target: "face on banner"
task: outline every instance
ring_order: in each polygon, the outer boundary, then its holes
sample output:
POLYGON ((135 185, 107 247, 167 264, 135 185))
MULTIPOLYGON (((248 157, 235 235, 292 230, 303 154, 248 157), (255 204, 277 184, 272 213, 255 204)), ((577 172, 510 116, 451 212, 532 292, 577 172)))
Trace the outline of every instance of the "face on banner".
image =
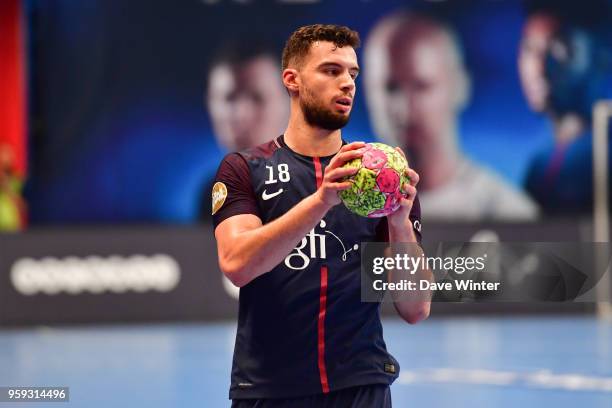
POLYGON ((208 77, 209 88, 207 94, 207 102, 215 136, 220 144, 229 151, 241 150, 261 144, 279 135, 283 131, 288 119, 288 98, 280 78, 280 65, 268 55, 261 55, 254 58, 234 63, 222 63, 212 68, 208 77))
MULTIPOLYGON (((63 0, 48 7, 32 4, 36 18, 30 21, 32 39, 32 84, 33 127, 27 195, 32 224, 151 222, 193 223, 210 218, 210 186, 220 160, 227 152, 256 146, 283 133, 289 116, 289 96, 282 82, 281 53, 287 35, 300 26, 333 18, 333 1, 294 5, 223 2, 188 2, 169 9, 162 0, 147 2, 146 14, 138 3, 120 6, 99 0, 84 5, 63 0), (159 15, 179 24, 182 30, 168 30, 159 15), (141 15, 137 29, 124 15, 141 15), (61 29, 73 23, 80 36, 61 29), (50 28, 44 37, 36 24, 50 28), (265 47, 258 47, 261 38, 269 39, 265 47), (79 205, 65 205, 67 197, 79 205)), ((595 23, 579 31, 564 22, 563 28, 551 16, 571 9, 566 3, 551 6, 554 13, 527 14, 516 2, 476 2, 463 5, 425 2, 423 14, 388 3, 358 2, 337 22, 359 31, 364 45, 355 51, 361 72, 351 93, 350 120, 330 123, 329 127, 342 127, 344 140, 381 141, 404 148, 410 164, 421 176, 419 188, 424 219, 448 222, 532 221, 543 215, 567 214, 587 216, 591 213, 593 192, 581 187, 591 185, 589 148, 591 139, 589 119, 583 116, 597 92, 607 89, 594 62, 574 76, 580 54, 595 62, 595 23), (580 108, 578 124, 570 137, 558 137, 552 107, 563 113, 576 106, 580 108), (558 140, 581 140, 568 151, 557 173, 550 146, 558 140), (573 192, 562 189, 565 184, 572 185, 573 192)), ((320 108, 337 95, 325 93, 312 81, 302 96, 302 107, 311 120, 331 122, 320 108)), ((582 8, 596 16, 597 9, 582 8)))

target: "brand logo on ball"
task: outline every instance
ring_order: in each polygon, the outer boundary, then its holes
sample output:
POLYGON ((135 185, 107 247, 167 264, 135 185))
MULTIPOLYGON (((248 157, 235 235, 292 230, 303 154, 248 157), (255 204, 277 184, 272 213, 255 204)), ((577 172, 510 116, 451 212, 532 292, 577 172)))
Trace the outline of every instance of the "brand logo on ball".
POLYGON ((217 182, 213 185, 212 194, 212 216, 221 208, 224 203, 228 193, 227 188, 225 184, 221 182, 217 182))
MULTIPOLYGON (((327 234, 338 241, 342 248, 343 252, 341 256, 342 261, 346 261, 348 253, 358 250, 359 245, 355 244, 351 247, 347 249, 343 241, 335 234, 331 231, 326 229, 320 234, 315 232, 316 227, 309 232, 286 258, 284 262, 287 267, 294 270, 304 270, 310 263, 311 259, 327 259, 326 242, 327 234), (308 254, 304 251, 308 245, 308 254)), ((326 222, 322 219, 319 224, 320 228, 326 228, 326 222)))
POLYGON ((386 216, 396 211, 400 207, 401 199, 407 195, 401 188, 405 183, 409 183, 409 178, 405 175, 409 165, 403 155, 388 145, 380 143, 367 143, 362 157, 347 162, 343 167, 359 168, 358 173, 346 179, 353 184, 349 189, 340 192, 340 198, 349 210, 361 216, 373 218, 386 216))

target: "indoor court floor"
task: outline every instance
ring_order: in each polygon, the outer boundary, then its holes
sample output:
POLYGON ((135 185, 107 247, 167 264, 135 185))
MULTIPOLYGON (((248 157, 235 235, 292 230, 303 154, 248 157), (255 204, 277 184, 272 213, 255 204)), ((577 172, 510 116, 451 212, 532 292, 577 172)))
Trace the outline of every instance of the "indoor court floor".
MULTIPOLYGON (((612 408, 612 323, 592 317, 489 317, 484 318, 436 318, 411 326, 396 319, 385 319, 384 328, 388 348, 401 364, 401 377, 392 385, 393 407, 571 407, 612 408)), ((0 330, 0 386, 70 386, 70 402, 64 406, 83 407, 229 407, 227 397, 235 328, 235 322, 208 324, 176 324, 49 327, 0 330)), ((62 406, 48 403, 0 403, 0 408, 7 406, 29 407, 62 406)))

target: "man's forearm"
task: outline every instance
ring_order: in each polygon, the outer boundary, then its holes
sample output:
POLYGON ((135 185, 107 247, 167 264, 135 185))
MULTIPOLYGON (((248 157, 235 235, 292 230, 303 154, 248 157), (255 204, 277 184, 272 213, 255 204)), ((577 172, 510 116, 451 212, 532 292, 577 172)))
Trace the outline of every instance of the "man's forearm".
POLYGON ((410 222, 407 222, 395 227, 394 225, 390 223, 388 228, 389 232, 389 242, 412 242, 417 243, 416 235, 410 222))
POLYGON ((232 276, 230 279, 238 286, 243 286, 259 276, 269 271, 279 264, 295 247, 304 236, 317 225, 331 207, 320 199, 319 195, 316 193, 307 197, 282 216, 271 222, 254 229, 237 234, 234 238, 235 243, 224 256, 228 259, 232 276))
MULTIPOLYGON (((410 323, 416 323, 428 317, 430 308, 431 291, 417 289, 408 295, 403 292, 396 301, 394 298, 394 305, 397 311, 403 319, 410 323)), ((406 243, 406 250, 410 252, 408 255, 412 257, 418 257, 422 256, 423 252, 416 239, 416 235, 410 222, 406 222, 398 227, 389 224, 389 239, 390 243, 406 243)), ((413 274, 406 276, 407 271, 391 271, 389 278, 389 282, 399 282, 406 278, 417 283, 416 288, 421 288, 419 284, 420 280, 433 280, 433 273, 425 266, 416 270, 413 274)))

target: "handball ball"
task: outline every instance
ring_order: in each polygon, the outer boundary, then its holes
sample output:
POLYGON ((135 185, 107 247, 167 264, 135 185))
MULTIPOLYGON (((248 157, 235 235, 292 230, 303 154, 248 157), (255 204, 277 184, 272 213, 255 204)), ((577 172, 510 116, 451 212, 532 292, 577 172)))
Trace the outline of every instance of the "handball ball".
POLYGON ((409 178, 405 174, 408 164, 403 155, 388 145, 381 143, 369 143, 364 147, 365 151, 361 158, 357 158, 345 163, 344 167, 359 168, 359 172, 345 179, 352 183, 351 187, 338 193, 346 208, 361 216, 373 218, 386 216, 393 213, 399 208, 401 198, 405 196, 405 192, 401 188, 403 184, 409 182, 409 178))

